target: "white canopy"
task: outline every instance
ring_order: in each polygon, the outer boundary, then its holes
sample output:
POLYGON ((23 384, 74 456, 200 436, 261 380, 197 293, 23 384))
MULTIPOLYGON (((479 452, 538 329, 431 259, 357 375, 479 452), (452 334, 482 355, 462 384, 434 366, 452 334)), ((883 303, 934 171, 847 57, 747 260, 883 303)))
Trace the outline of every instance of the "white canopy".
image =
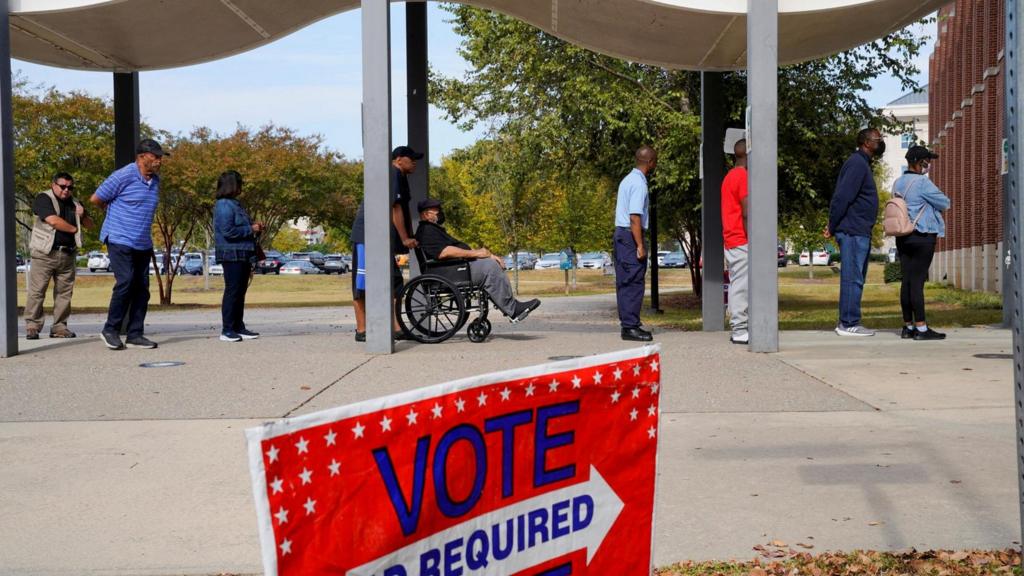
MULTIPOLYGON (((359 8, 359 0, 10 0, 12 56, 26 61, 72 69, 126 72, 178 67, 214 60, 264 45, 333 14, 359 8)), ((466 0, 470 4, 514 16, 577 45, 620 58, 672 68, 708 70, 732 70, 746 67, 746 0, 466 0)), ((822 56, 862 44, 898 29, 936 10, 950 0, 780 0, 779 41, 780 64, 794 63, 822 56)))

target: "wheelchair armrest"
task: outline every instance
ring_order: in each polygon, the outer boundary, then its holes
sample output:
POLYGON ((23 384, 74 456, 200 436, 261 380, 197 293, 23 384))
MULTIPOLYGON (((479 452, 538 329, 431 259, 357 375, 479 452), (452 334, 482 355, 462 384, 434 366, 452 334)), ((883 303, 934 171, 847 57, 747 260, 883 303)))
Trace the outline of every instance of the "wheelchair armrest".
POLYGON ((445 259, 435 260, 429 259, 424 262, 424 267, 427 271, 432 268, 457 266, 469 263, 476 259, 462 258, 447 258, 445 259))

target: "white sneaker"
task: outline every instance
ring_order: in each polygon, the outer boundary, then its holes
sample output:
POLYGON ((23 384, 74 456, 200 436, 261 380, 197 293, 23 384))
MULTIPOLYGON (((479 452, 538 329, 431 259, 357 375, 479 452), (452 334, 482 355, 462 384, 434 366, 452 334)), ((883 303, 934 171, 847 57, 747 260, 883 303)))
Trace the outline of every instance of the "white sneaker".
POLYGON ((730 337, 730 342, 734 344, 749 344, 749 333, 745 332, 741 334, 735 334, 730 337))
POLYGON ((848 327, 844 327, 838 324, 835 330, 836 334, 842 336, 865 337, 875 336, 875 331, 868 329, 861 325, 857 325, 848 327))

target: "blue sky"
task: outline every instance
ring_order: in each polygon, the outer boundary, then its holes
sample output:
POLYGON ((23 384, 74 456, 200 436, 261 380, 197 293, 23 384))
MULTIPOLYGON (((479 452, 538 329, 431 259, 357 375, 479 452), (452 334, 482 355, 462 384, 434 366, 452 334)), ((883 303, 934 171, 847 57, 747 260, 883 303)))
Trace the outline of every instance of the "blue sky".
MULTIPOLYGON (((354 159, 362 158, 360 130, 361 74, 360 11, 350 11, 316 23, 272 44, 224 60, 172 70, 141 73, 140 78, 141 109, 144 120, 151 125, 174 132, 186 132, 197 126, 207 126, 220 133, 229 133, 239 124, 254 128, 272 122, 307 134, 322 133, 328 146, 354 159)), ((32 83, 86 92, 108 98, 112 96, 112 77, 110 73, 78 72, 15 61, 12 66, 32 83)), ((404 4, 393 4, 392 9, 392 51, 393 143, 399 145, 406 141, 404 4)), ((428 3, 430 38, 428 57, 433 68, 446 75, 461 75, 467 66, 457 53, 459 38, 444 21, 448 15, 435 3, 428 3)), ((468 145, 480 137, 483 132, 465 133, 442 119, 437 110, 431 111, 431 162, 435 164, 450 150, 468 145)), ((901 95, 899 84, 890 79, 880 80, 868 97, 870 103, 879 107, 901 95)), ((922 56, 920 67, 926 76, 929 47, 922 56)))

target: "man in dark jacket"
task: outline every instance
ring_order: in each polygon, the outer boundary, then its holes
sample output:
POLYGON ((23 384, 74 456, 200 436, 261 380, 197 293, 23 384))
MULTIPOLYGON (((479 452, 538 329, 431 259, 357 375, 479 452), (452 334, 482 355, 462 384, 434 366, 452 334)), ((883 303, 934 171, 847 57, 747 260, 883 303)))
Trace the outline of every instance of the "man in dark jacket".
POLYGON ((841 253, 841 267, 839 313, 839 321, 835 330, 840 336, 873 336, 875 332, 861 325, 861 302, 864 283, 867 272, 872 230, 878 215, 878 194, 870 161, 883 156, 886 143, 877 129, 869 128, 858 133, 857 140, 858 150, 843 164, 830 206, 828 227, 824 231, 825 238, 835 237, 841 253))

